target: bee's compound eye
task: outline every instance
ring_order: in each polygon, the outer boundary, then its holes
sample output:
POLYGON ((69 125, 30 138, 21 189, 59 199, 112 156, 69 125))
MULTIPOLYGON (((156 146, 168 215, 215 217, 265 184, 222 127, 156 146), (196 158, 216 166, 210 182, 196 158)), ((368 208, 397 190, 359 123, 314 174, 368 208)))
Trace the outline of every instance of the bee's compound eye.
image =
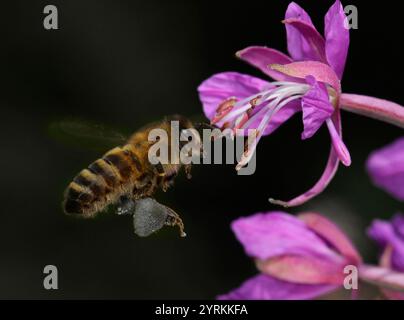
POLYGON ((168 208, 151 198, 144 198, 136 201, 135 204, 135 210, 133 218, 134 220, 134 230, 137 235, 141 237, 146 237, 157 231, 163 227, 166 223, 168 216, 168 208))

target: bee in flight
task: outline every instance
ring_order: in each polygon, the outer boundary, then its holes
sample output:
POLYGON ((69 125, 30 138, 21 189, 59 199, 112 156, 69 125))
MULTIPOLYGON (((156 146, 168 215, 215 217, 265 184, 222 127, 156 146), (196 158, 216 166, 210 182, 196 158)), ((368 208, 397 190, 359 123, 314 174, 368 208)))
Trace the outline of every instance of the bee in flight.
POLYGON ((182 237, 186 235, 184 231, 184 225, 179 215, 172 209, 158 202, 153 198, 153 194, 159 189, 166 191, 173 183, 181 168, 184 167, 186 174, 190 179, 190 164, 176 163, 161 164, 163 163, 152 164, 149 160, 148 153, 155 141, 149 141, 149 132, 154 129, 164 129, 168 134, 167 147, 170 151, 171 131, 171 121, 178 121, 179 130, 195 129, 192 123, 188 118, 180 116, 175 116, 150 124, 134 133, 124 145, 113 148, 80 172, 67 187, 64 197, 63 206, 65 214, 80 216, 84 218, 92 218, 112 204, 117 205, 116 214, 133 214, 134 230, 138 236, 146 237, 165 226, 178 226, 182 237))

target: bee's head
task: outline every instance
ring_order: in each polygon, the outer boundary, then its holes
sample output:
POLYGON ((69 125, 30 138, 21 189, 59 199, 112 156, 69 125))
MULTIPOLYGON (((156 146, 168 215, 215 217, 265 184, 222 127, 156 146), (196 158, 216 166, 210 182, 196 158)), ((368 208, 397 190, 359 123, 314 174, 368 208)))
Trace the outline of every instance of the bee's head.
POLYGON ((181 115, 174 115, 167 117, 167 121, 178 121, 180 131, 192 128, 194 128, 192 121, 185 117, 181 115))

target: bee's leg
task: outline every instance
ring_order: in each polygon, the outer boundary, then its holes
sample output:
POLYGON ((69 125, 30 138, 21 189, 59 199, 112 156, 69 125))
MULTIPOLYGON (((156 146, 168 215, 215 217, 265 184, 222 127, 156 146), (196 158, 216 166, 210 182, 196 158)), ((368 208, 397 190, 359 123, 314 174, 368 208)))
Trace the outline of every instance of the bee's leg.
POLYGON ((187 178, 190 179, 192 178, 191 172, 192 166, 191 164, 187 164, 183 166, 185 167, 184 168, 187 178))
POLYGON ((176 174, 174 174, 168 177, 164 177, 162 181, 161 182, 161 187, 164 192, 165 192, 169 189, 168 188, 174 185, 174 181, 176 176, 176 174))
POLYGON ((181 238, 186 236, 184 230, 184 225, 181 219, 177 213, 170 208, 158 202, 155 199, 148 197, 136 200, 135 204, 135 208, 133 218, 134 226, 134 230, 137 235, 142 237, 146 237, 159 230, 165 226, 179 226, 181 238))
MULTIPOLYGON (((185 173, 186 175, 187 179, 191 179, 192 177, 191 172, 192 162, 188 164, 183 164, 185 173)), ((192 158, 193 154, 192 156, 192 150, 189 150, 188 152, 188 156, 192 158)))
POLYGON ((135 200, 138 199, 151 196, 156 190, 158 186, 158 180, 162 178, 158 176, 157 176, 152 172, 148 172, 143 179, 136 181, 134 186, 133 187, 132 195, 131 195, 135 200))
POLYGON ((152 195, 156 190, 158 186, 159 181, 162 177, 154 175, 152 175, 152 174, 148 176, 149 178, 143 182, 143 183, 140 187, 136 185, 135 186, 133 190, 133 196, 135 199, 139 199, 144 197, 148 197, 152 195))
POLYGON ((162 164, 160 162, 154 165, 153 166, 154 169, 158 176, 164 177, 166 174, 166 173, 162 164))
POLYGON ((121 215, 128 215, 133 214, 135 206, 135 204, 134 200, 130 197, 125 195, 125 196, 120 197, 118 206, 116 212, 116 214, 121 215))
POLYGON ((182 237, 186 237, 186 233, 184 231, 184 224, 182 220, 178 214, 172 209, 168 207, 166 207, 167 209, 168 215, 167 219, 165 223, 168 226, 178 226, 179 228, 181 238, 182 237))

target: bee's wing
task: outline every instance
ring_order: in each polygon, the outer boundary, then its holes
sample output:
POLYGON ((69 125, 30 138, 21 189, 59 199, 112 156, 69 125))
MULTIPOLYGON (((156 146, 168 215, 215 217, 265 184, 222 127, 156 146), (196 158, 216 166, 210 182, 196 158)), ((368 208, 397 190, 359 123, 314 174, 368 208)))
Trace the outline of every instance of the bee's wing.
POLYGON ((81 148, 91 149, 95 151, 100 151, 124 144, 127 139, 127 135, 123 134, 117 130, 107 126, 87 121, 75 119, 63 119, 65 120, 55 121, 50 124, 48 130, 50 136, 54 139, 73 146, 81 148))
POLYGON ((172 225, 170 226, 179 225, 182 237, 186 235, 183 231, 183 225, 181 220, 177 214, 171 209, 161 204, 155 200, 151 198, 144 198, 135 201, 133 218, 134 226, 134 231, 138 236, 142 237, 146 237, 159 230, 166 225, 172 225))

